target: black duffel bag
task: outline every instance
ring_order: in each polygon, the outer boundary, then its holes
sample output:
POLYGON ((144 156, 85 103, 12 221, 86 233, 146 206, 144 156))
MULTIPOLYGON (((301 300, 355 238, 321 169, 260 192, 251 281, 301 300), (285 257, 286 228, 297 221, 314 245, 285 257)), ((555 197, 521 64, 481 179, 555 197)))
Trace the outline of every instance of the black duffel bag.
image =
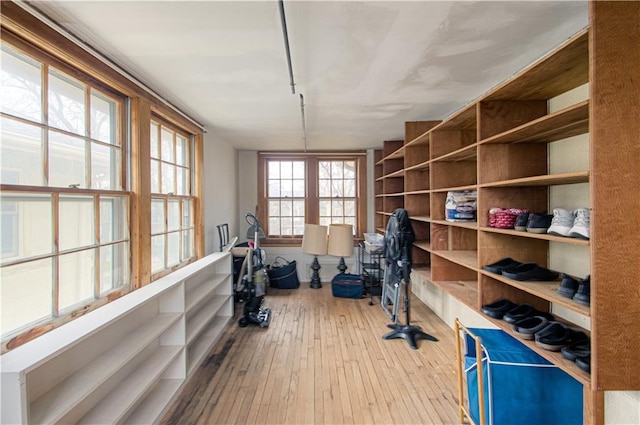
POLYGON ((269 279, 269 283, 270 287, 280 289, 297 289, 300 285, 297 273, 296 265, 296 261, 294 260, 290 262, 282 257, 276 257, 275 261, 268 267, 267 271, 269 279))

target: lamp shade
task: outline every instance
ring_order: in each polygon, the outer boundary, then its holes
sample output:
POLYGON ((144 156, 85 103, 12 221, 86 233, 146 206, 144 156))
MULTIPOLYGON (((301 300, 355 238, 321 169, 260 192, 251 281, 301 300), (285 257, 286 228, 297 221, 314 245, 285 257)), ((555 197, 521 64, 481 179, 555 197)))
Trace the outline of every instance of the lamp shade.
POLYGON ((342 257, 350 257, 353 253, 353 226, 350 224, 331 224, 329 227, 328 254, 333 256, 342 257))
POLYGON ((327 226, 323 226, 314 224, 305 224, 302 246, 302 250, 304 253, 316 255, 325 255, 327 252, 327 226))

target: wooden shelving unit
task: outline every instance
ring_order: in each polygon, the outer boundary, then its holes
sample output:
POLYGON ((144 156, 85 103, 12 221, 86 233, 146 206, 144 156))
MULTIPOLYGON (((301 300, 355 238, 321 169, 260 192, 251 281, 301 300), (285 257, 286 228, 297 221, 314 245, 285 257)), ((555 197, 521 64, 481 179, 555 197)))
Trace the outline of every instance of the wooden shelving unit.
MULTIPOLYGON (((640 198, 634 180, 613 176, 618 172, 637 175, 637 155, 631 154, 638 142, 640 105, 637 101, 640 83, 624 76, 640 65, 640 57, 632 40, 640 40, 636 19, 640 14, 640 8, 635 4, 632 10, 611 2, 590 2, 591 25, 533 64, 438 124, 432 124, 421 134, 405 138, 403 171, 404 175, 404 207, 421 235, 413 245, 413 255, 420 257, 421 265, 415 270, 420 276, 463 304, 480 313, 482 306, 503 297, 518 303, 526 302, 545 312, 560 306, 591 326, 592 363, 590 375, 557 353, 544 350, 527 341, 522 342, 584 385, 585 423, 603 423, 604 390, 640 391, 640 364, 633 360, 640 351, 640 338, 625 335, 624 330, 640 321, 640 298, 637 288, 640 272, 636 259, 640 254, 638 232, 614 212, 615 206, 622 208, 621 190, 636 200, 640 198), (493 207, 519 207, 534 212, 552 211, 551 194, 589 192, 583 206, 591 208, 591 241, 488 227, 488 210, 493 207), (582 276, 591 275, 591 308, 557 294, 559 282, 519 282, 483 270, 482 266, 507 257, 548 267, 551 260, 561 267, 551 255, 563 250, 587 256, 582 276), (477 190, 477 222, 450 222, 445 219, 445 200, 448 192, 455 190, 477 190), (552 155, 564 143, 572 143, 590 153, 588 163, 580 170, 557 163, 564 160, 552 155), (588 92, 587 96, 565 105, 575 94, 588 92), (614 216, 614 231, 607 220, 614 216), (621 48, 627 55, 615 54, 621 48)), ((501 320, 489 320, 512 335, 511 326, 501 320)))
POLYGON ((215 253, 162 278, 23 345, 2 356, 2 423, 153 423, 159 418, 173 397, 202 360, 233 315, 231 253, 215 253))

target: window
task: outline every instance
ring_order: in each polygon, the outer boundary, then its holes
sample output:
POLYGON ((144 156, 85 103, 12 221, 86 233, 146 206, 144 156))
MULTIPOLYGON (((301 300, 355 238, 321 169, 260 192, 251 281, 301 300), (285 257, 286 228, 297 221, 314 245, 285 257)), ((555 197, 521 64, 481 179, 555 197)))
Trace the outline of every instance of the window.
POLYGON ((192 160, 193 144, 191 136, 176 127, 156 119, 151 122, 151 187, 152 197, 151 214, 152 230, 151 249, 152 273, 157 274, 181 265, 195 257, 194 220, 194 198, 191 191, 192 183, 192 160))
POLYGON ((26 53, 3 42, 1 53, 1 155, 2 254, 0 266, 2 286, 2 339, 39 323, 69 314, 105 297, 115 288, 130 287, 129 194, 123 191, 123 119, 124 98, 93 83, 89 77, 74 73, 74 78, 35 52, 26 53))
POLYGON ((305 223, 315 223, 326 225, 333 223, 353 224, 355 235, 361 235, 366 229, 366 215, 365 156, 358 154, 340 156, 330 155, 283 155, 263 153, 259 157, 259 197, 261 201, 259 208, 259 218, 267 236, 266 243, 297 243, 302 237, 305 223))

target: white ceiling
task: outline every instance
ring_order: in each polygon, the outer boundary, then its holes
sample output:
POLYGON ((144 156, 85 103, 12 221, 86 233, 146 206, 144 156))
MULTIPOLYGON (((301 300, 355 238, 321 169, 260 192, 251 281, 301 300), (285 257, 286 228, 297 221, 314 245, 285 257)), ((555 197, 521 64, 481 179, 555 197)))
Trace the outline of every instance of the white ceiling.
POLYGON ((208 140, 223 139, 239 149, 303 150, 304 144, 299 93, 304 95, 308 149, 361 149, 381 146, 384 140, 403 139, 404 121, 443 119, 561 43, 588 24, 587 1, 284 1, 297 94, 291 94, 281 24, 277 1, 39 1, 34 3, 45 13, 130 72, 207 128, 208 140))

